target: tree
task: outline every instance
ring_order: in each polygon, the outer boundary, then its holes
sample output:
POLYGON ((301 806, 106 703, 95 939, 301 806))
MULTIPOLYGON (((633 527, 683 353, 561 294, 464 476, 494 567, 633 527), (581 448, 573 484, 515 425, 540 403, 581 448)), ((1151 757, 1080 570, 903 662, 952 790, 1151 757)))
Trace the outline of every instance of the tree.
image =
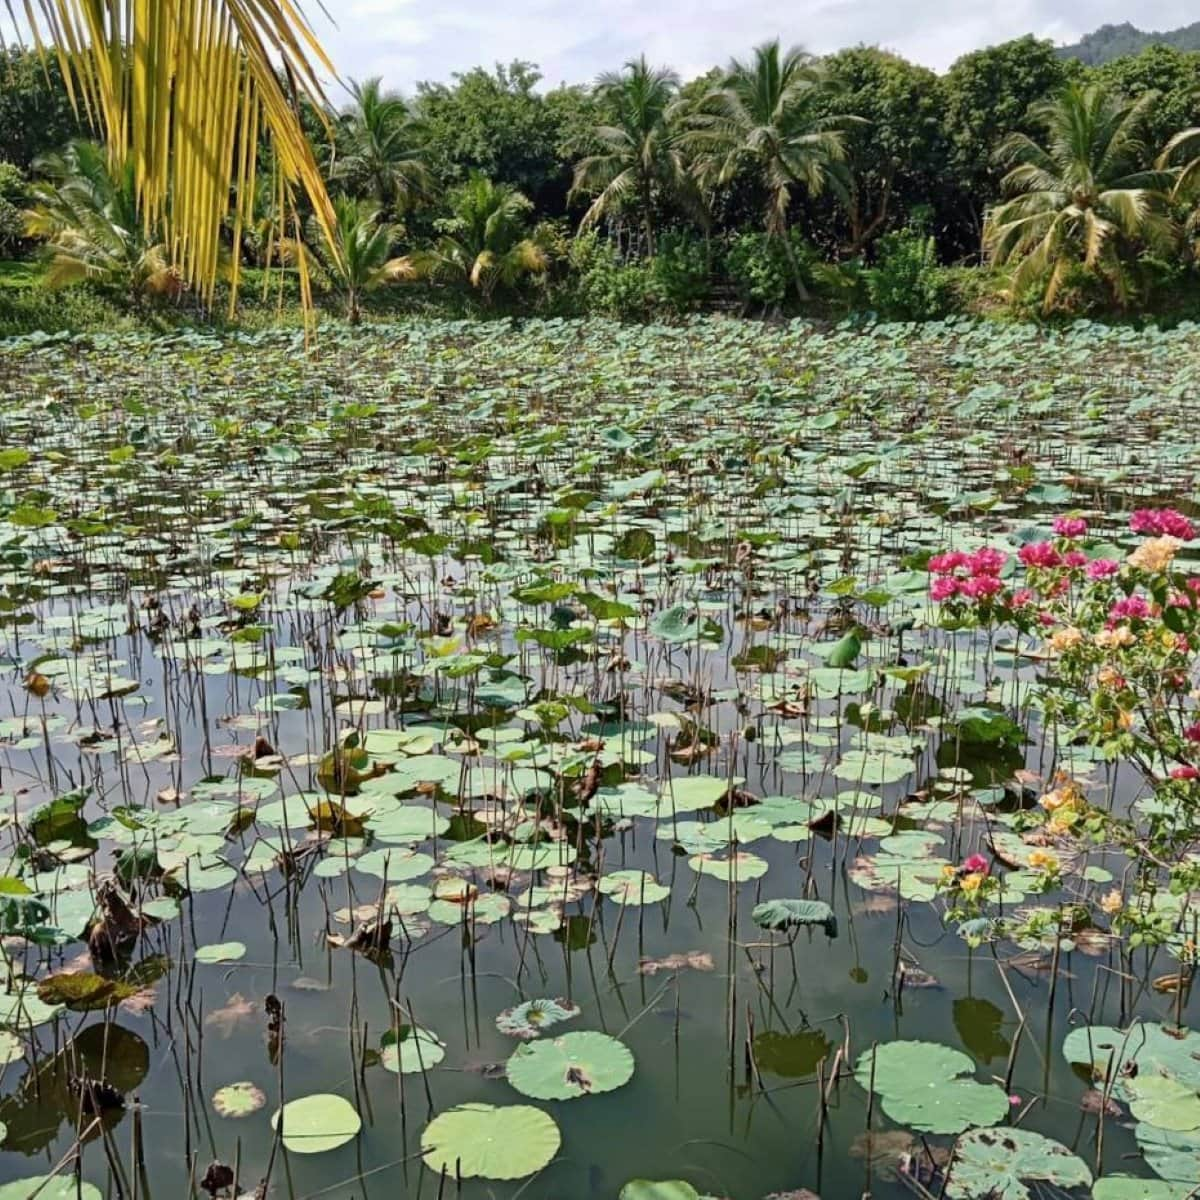
POLYGON ((803 300, 808 295, 788 236, 789 212, 796 188, 816 197, 830 188, 843 198, 848 195, 844 134, 847 118, 826 115, 825 104, 832 84, 816 60, 796 46, 783 52, 777 39, 756 47, 752 61, 732 61, 720 85, 711 90, 691 119, 690 147, 696 151, 698 176, 707 183, 725 183, 745 172, 751 172, 766 195, 765 224, 768 237, 780 238, 792 264, 796 291, 803 300))
POLYGON ((36 53, 13 46, 0 49, 0 158, 27 172, 37 158, 48 152, 61 149, 70 139, 81 136, 81 124, 72 109, 57 59, 41 60, 36 53))
POLYGON ((1151 146, 1161 147, 1177 132, 1196 123, 1200 112, 1200 53, 1183 51, 1164 45, 1152 45, 1135 55, 1118 58, 1095 69, 1089 78, 1104 85, 1110 90, 1135 100, 1150 91, 1157 92, 1157 99, 1148 116, 1144 136, 1151 146))
POLYGON ((639 213, 647 254, 653 257, 655 245, 654 204, 657 193, 681 199, 697 214, 701 211, 698 193, 684 157, 681 132, 671 123, 671 108, 679 88, 678 76, 666 68, 651 68, 644 57, 628 62, 620 73, 605 73, 596 81, 597 100, 612 113, 610 122, 597 125, 592 133, 602 148, 577 162, 571 194, 594 196, 579 228, 584 229, 631 206, 639 213))
POLYGON ((1015 297, 1034 285, 1041 289, 1043 311, 1050 311, 1073 270, 1079 269, 1105 282, 1122 307, 1130 294, 1130 264, 1142 247, 1161 248, 1170 244, 1176 232, 1165 210, 1165 192, 1173 180, 1168 172, 1145 168, 1149 154, 1142 135, 1154 98, 1151 93, 1133 102, 1112 94, 1099 84, 1069 84, 1057 98, 1037 104, 1034 116, 1047 130, 1044 146, 1024 133, 1012 133, 1003 143, 998 157, 1010 167, 1002 185, 1011 198, 990 212, 985 229, 985 244, 996 264, 1013 266, 1011 289, 1015 297))
POLYGON ((995 156, 997 145, 1011 132, 1033 135, 1042 133, 1031 113, 1032 106, 1062 90, 1066 69, 1050 42, 1027 36, 961 56, 942 78, 944 130, 949 152, 950 184, 955 194, 945 210, 948 226, 943 233, 944 252, 950 256, 979 253, 984 214, 999 199, 1002 171, 995 156))
POLYGON ((314 230, 312 240, 319 269, 331 287, 343 296, 347 320, 354 326, 361 321, 363 297, 389 283, 413 278, 407 259, 391 257, 391 251, 399 235, 398 227, 381 221, 379 207, 372 202, 343 196, 334 201, 335 218, 333 242, 320 227, 314 230))
POLYGON ((316 218, 329 233, 334 221, 331 204, 289 91, 321 99, 317 69, 334 70, 293 0, 144 0, 138 4, 100 3, 90 0, 34 0, 22 6, 40 42, 53 43, 76 107, 91 114, 106 135, 107 153, 115 173, 132 166, 132 185, 143 230, 159 228, 184 278, 210 300, 219 274, 222 224, 231 215, 236 226, 248 218, 257 162, 254 130, 261 130, 268 139, 287 189, 302 186, 313 202, 316 218), (281 86, 276 69, 283 69, 292 89, 281 86))
POLYGON ((450 193, 451 217, 438 223, 442 233, 433 249, 412 254, 403 260, 401 269, 410 277, 423 277, 438 282, 468 286, 478 291, 486 303, 490 303, 497 289, 513 287, 528 275, 542 275, 548 268, 548 256, 536 240, 529 236, 527 220, 532 205, 528 198, 508 184, 494 182, 481 175, 475 175, 450 193))
POLYGON ((832 86, 821 98, 821 107, 829 120, 848 113, 861 121, 844 129, 848 183, 846 202, 828 218, 845 236, 845 253, 852 256, 861 252, 876 236, 890 227, 903 226, 915 210, 925 206, 938 207, 945 173, 945 144, 941 118, 942 96, 936 73, 875 47, 857 47, 827 57, 822 61, 832 86))
POLYGON ((382 211, 396 215, 401 214, 416 201, 429 198, 434 188, 434 182, 425 162, 422 144, 425 134, 424 126, 412 113, 403 97, 383 91, 380 78, 374 77, 361 82, 351 81, 352 104, 342 113, 338 126, 332 176, 356 195, 373 199, 382 211))
POLYGON ((114 170, 105 149, 90 141, 74 140, 60 152, 44 156, 34 163, 40 178, 31 185, 26 231, 30 236, 45 240, 49 263, 45 282, 53 288, 81 282, 122 290, 131 301, 149 295, 177 294, 182 281, 172 266, 164 241, 153 229, 148 232, 138 214, 135 172, 132 162, 114 170))

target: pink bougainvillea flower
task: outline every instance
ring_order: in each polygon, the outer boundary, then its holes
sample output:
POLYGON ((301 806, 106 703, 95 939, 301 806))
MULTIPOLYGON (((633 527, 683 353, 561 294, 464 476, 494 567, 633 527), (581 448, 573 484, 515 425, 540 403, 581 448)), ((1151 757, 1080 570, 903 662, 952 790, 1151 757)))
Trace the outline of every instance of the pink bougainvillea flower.
POLYGON ((930 588, 930 594, 933 601, 941 602, 949 599, 958 594, 960 585, 958 580, 951 576, 945 575, 940 575, 932 581, 930 588))
POLYGON ((1018 553, 1019 560, 1027 567, 1031 567, 1047 569, 1061 565, 1061 555, 1051 542, 1041 542, 1039 543, 1029 543, 1021 547, 1018 553))
POLYGON ((1053 530, 1059 536, 1067 538, 1080 538, 1088 531, 1088 524, 1085 518, 1060 515, 1054 519, 1053 530))
POLYGON ((1013 608, 1017 608, 1024 607, 1036 601, 1036 593, 1031 589, 1025 587, 1014 592, 1011 599, 1011 604, 1013 608))
POLYGON ((1063 564, 1069 568, 1077 569, 1085 566, 1088 562, 1087 555, 1081 550, 1075 549, 1064 552, 1063 559, 1063 564))
POLYGON ((1003 568, 1009 557, 1006 553, 998 549, 990 547, 985 547, 976 551, 967 558, 966 566, 973 576, 997 576, 1003 568))
POLYGON ((1191 541, 1195 536, 1195 531, 1191 522, 1176 510, 1168 509, 1141 509, 1134 512, 1130 519, 1130 529, 1136 533, 1175 537, 1182 541, 1191 541))
POLYGON ((1091 580, 1099 580, 1109 578, 1119 572, 1120 564, 1115 560, 1104 558, 1097 558, 1088 563, 1086 570, 1087 577, 1091 580))
POLYGON ((1191 765, 1182 765, 1173 768, 1170 773, 1170 777, 1174 780, 1190 781, 1200 778, 1200 769, 1191 765))
POLYGON ((963 872, 973 874, 987 874, 989 870, 989 862, 982 854, 973 854, 963 861, 960 868, 963 872))
POLYGON ((1111 608, 1109 612, 1109 620, 1116 621, 1127 619, 1146 619, 1150 614, 1150 606, 1145 597, 1139 594, 1135 594, 1117 601, 1111 608))
POLYGON ((939 575, 952 574, 955 570, 965 567, 968 561, 968 557, 963 551, 949 551, 929 558, 928 568, 931 573, 939 575))
POLYGON ((990 575, 978 575, 964 581, 960 584, 958 589, 961 594, 971 599, 980 600, 990 599, 1003 590, 1003 585, 999 579, 990 575))
POLYGON ((1186 727, 1183 731, 1183 736, 1185 740, 1195 743, 1200 743, 1200 720, 1186 727))

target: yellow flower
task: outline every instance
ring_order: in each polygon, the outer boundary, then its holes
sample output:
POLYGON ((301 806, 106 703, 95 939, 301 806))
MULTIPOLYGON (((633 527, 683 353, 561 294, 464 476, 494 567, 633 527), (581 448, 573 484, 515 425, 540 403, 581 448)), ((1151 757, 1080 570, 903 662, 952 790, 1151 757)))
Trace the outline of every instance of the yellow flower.
POLYGON ((1058 788, 1043 795, 1038 803, 1048 812, 1053 813, 1069 801, 1058 788))
POLYGON ((1123 730, 1127 731, 1133 729, 1136 723, 1135 715, 1132 711, 1122 711, 1118 718, 1119 727, 1123 730))
POLYGON ((1123 676, 1114 668, 1110 666, 1105 666, 1100 669, 1097 676, 1097 681, 1101 687, 1106 688, 1119 689, 1124 686, 1125 681, 1123 676))
POLYGON ((963 877, 960 884, 961 890, 967 893, 973 893, 977 891, 982 884, 985 877, 983 873, 972 873, 963 877))
POLYGON ((1166 570, 1173 560, 1182 544, 1178 539, 1166 536, 1149 539, 1140 545, 1126 560, 1133 567, 1153 573, 1159 573, 1166 570))
POLYGON ((1104 895, 1100 902, 1100 907, 1108 916, 1113 916, 1123 908, 1123 899, 1121 893, 1118 889, 1113 889, 1104 895))
POLYGON ((1049 639, 1049 647, 1055 654, 1060 654, 1077 646, 1083 641, 1082 631, 1072 625, 1053 632, 1049 639))
POLYGON ((1049 873, 1057 870, 1059 866, 1056 856, 1049 852, 1040 849, 1036 849, 1030 853, 1028 861, 1031 868, 1044 870, 1049 873))
POLYGON ((941 876, 943 880, 948 881, 954 878, 956 874, 956 869, 952 866, 946 863, 941 870, 941 876))

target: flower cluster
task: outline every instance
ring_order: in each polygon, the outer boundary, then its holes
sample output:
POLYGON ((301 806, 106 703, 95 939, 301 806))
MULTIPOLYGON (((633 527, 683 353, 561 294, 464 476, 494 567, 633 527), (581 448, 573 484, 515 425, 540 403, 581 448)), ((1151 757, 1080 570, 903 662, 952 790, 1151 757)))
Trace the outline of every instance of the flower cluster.
POLYGON ((943 603, 956 597, 971 602, 989 601, 1004 591, 1004 586, 999 577, 1008 559, 1008 554, 988 546, 971 553, 953 551, 932 557, 929 561, 929 569, 934 578, 929 591, 933 600, 943 603))
POLYGON ((989 862, 983 855, 976 853, 968 857, 957 867, 948 864, 943 867, 938 887, 939 892, 946 896, 950 905, 949 914, 954 919, 970 919, 980 915, 986 903, 990 901, 1000 889, 1000 881, 991 875, 989 862))
POLYGON ((1169 509, 1138 509, 1131 515, 1130 528, 1134 533, 1169 537, 1185 542, 1193 540, 1196 535, 1191 521, 1175 510, 1169 509))

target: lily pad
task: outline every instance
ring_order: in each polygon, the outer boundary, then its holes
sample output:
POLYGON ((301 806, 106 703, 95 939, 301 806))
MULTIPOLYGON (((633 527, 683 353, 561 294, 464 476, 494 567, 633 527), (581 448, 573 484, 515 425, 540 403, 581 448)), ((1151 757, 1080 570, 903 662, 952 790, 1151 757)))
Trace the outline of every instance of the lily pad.
POLYGON ((520 1179, 540 1171, 552 1161, 562 1144, 558 1126, 548 1114, 532 1106, 516 1105, 499 1107, 484 1103, 466 1103, 449 1110, 433 1119, 421 1135, 421 1148, 425 1163, 433 1172, 455 1178, 520 1179))
POLYGON ((985 1195, 996 1200, 1028 1200, 1037 1193, 1026 1186, 1026 1182, 1048 1183, 1064 1189, 1087 1186, 1093 1181, 1091 1171, 1083 1161, 1061 1144, 1035 1132, 1017 1128, 1002 1127, 991 1129, 975 1129, 959 1137, 945 1193, 956 1200, 974 1200, 985 1195))
POLYGON ((568 1099, 615 1090, 627 1083, 634 1073, 634 1056, 623 1043, 607 1035, 592 1031, 581 1031, 535 1042, 518 1048, 508 1060, 506 1071, 510 1084, 524 1095, 543 1100, 568 1099))
POLYGON ((832 909, 827 903, 820 901, 793 899, 774 899, 757 904, 752 912, 752 920, 762 928, 774 930, 808 926, 821 926, 829 937, 837 937, 837 919, 832 909))
POLYGON ((228 1118, 242 1118, 250 1115, 262 1108, 266 1101, 265 1093, 251 1082, 238 1082, 221 1088, 214 1095, 212 1099, 213 1108, 220 1116, 228 1118))
POLYGON ((496 1019, 496 1026, 500 1032, 525 1040, 530 1040, 539 1036, 547 1029, 559 1023, 577 1017, 581 1011, 579 1007, 563 999, 533 999, 501 1012, 496 1019))
POLYGON ((282 1139, 284 1147, 293 1153, 312 1154, 334 1150, 353 1140, 361 1130, 361 1119, 352 1105, 342 1097, 332 1094, 318 1093, 290 1101, 272 1116, 272 1129, 278 1129, 282 1117, 282 1139))

